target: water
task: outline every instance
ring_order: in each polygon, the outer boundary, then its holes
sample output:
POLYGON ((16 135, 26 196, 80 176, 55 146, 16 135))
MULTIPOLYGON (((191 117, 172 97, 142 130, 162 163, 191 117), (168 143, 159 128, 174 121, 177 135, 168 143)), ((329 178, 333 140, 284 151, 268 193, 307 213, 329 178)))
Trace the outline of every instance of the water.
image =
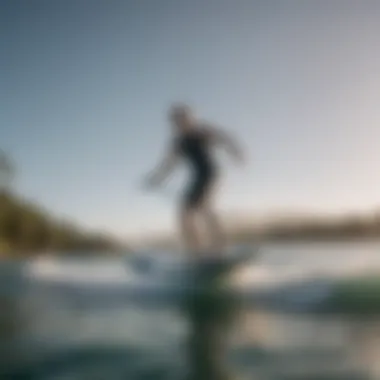
MULTIPOLYGON (((232 278, 236 291, 246 294, 258 291, 282 292, 291 282, 300 281, 305 297, 296 299, 306 306, 301 314, 293 305, 287 309, 277 299, 264 305, 245 297, 219 297, 214 294, 197 293, 177 296, 173 277, 176 266, 158 260, 145 275, 140 274, 124 260, 45 260, 38 262, 4 264, 0 268, 0 299, 1 304, 0 325, 2 329, 0 379, 111 379, 221 379, 228 373, 236 378, 275 379, 310 379, 314 378, 347 379, 380 379, 379 357, 380 351, 380 321, 375 317, 364 319, 332 314, 316 315, 309 306, 316 283, 311 280, 317 277, 328 283, 342 276, 351 276, 361 272, 380 272, 379 243, 362 244, 270 245, 263 247, 255 262, 242 269, 232 278)), ((323 292, 323 297, 312 302, 319 305, 325 296, 323 292)))

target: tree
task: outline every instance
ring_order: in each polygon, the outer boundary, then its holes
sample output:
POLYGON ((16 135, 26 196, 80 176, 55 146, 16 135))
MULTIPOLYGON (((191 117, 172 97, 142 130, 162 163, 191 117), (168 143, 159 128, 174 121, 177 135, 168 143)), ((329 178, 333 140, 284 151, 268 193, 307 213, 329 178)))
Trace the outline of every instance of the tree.
POLYGON ((97 250, 107 251, 118 246, 116 240, 100 234, 84 232, 77 226, 68 222, 60 222, 48 212, 35 203, 26 201, 16 196, 10 186, 15 174, 15 167, 9 156, 0 150, 0 256, 7 255, 17 256, 22 255, 29 255, 47 250, 51 250, 57 252, 74 252, 81 250, 91 254, 97 250))
POLYGON ((11 183, 14 178, 15 171, 14 164, 12 163, 10 158, 4 151, 0 150, 0 190, 3 192, 10 188, 11 183))

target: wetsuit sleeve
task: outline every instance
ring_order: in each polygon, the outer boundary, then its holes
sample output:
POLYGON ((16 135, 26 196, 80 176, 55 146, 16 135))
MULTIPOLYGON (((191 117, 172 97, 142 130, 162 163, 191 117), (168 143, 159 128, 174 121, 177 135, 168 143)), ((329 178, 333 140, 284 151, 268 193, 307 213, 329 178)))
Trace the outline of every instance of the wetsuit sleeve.
POLYGON ((213 126, 209 124, 203 124, 200 129, 202 136, 210 142, 214 142, 217 140, 220 133, 219 129, 218 129, 213 126))

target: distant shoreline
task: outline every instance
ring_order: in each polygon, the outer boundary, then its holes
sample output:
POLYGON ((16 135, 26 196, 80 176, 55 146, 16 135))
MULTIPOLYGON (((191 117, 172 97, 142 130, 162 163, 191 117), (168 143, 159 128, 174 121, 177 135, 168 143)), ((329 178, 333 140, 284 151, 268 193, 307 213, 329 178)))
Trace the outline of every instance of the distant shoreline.
POLYGON ((335 244, 356 243, 380 243, 380 237, 342 237, 310 238, 304 238, 300 237, 288 238, 258 238, 259 241, 267 243, 296 244, 335 244))

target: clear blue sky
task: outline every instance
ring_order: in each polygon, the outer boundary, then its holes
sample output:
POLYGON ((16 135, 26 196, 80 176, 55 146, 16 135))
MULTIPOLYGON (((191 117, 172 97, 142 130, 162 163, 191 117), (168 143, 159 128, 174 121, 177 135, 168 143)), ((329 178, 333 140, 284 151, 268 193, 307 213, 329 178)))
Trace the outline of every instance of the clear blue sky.
MULTIPOLYGON (((244 143, 252 160, 244 170, 236 170, 230 165, 219 205, 226 210, 283 209, 343 210, 369 208, 380 203, 380 109, 379 105, 380 93, 380 2, 345 0, 285 1, 260 0, 80 0, 1 0, 0 5, 0 146, 13 156, 19 166, 18 191, 36 200, 59 215, 66 215, 88 227, 102 227, 121 235, 170 227, 173 223, 173 205, 170 200, 142 193, 138 187, 139 178, 149 170, 163 150, 168 133, 165 111, 172 101, 185 101, 194 106, 200 116, 232 131, 244 143)), ((184 174, 181 170, 171 187, 177 189, 184 174)))

